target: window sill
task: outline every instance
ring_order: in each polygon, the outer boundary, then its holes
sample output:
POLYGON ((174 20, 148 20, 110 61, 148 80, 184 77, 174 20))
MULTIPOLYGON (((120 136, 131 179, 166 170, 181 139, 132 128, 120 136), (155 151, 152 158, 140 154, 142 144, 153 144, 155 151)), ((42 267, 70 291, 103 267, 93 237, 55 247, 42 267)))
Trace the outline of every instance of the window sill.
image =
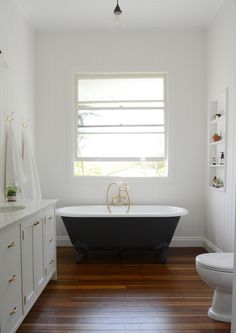
POLYGON ((169 176, 165 177, 114 177, 108 176, 110 177, 104 176, 74 176, 72 175, 68 177, 68 182, 73 184, 80 183, 96 183, 100 184, 123 181, 129 184, 130 183, 174 183, 174 182, 173 178, 169 176))

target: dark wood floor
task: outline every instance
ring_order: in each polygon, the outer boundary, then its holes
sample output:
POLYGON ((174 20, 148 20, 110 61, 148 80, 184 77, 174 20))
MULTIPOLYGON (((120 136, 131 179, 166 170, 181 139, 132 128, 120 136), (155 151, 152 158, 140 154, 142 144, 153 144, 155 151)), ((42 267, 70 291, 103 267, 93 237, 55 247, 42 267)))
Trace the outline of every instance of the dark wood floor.
POLYGON ((114 253, 91 253, 87 261, 81 264, 76 264, 74 260, 74 250, 70 248, 58 248, 58 281, 50 282, 18 330, 19 333, 27 332, 38 333, 67 333, 71 332, 88 333, 132 333, 230 333, 230 324, 218 322, 207 317, 207 310, 211 303, 212 292, 200 279, 195 270, 194 260, 196 255, 205 251, 198 248, 170 248, 168 264, 163 265, 158 263, 151 253, 126 253, 121 257, 114 253))

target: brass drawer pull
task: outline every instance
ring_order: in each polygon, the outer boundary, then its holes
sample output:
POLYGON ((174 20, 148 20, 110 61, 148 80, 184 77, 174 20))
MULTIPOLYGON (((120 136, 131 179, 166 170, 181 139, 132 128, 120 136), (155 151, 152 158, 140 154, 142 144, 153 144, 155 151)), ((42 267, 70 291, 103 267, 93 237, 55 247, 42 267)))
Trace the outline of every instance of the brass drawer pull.
POLYGON ((33 224, 35 226, 39 225, 40 221, 39 223, 38 221, 33 224))
POLYGON ((11 279, 10 278, 8 282, 11 283, 16 280, 16 275, 13 275, 11 279))
POLYGON ((17 245, 16 244, 14 241, 12 242, 9 244, 8 244, 7 248, 11 248, 17 245))
POLYGON ((53 238, 50 238, 49 241, 50 244, 53 240, 53 238))
POLYGON ((18 308, 16 306, 10 313, 10 315, 14 315, 18 310, 18 308))
POLYGON ((50 262, 50 265, 54 263, 54 262, 53 258, 50 262))

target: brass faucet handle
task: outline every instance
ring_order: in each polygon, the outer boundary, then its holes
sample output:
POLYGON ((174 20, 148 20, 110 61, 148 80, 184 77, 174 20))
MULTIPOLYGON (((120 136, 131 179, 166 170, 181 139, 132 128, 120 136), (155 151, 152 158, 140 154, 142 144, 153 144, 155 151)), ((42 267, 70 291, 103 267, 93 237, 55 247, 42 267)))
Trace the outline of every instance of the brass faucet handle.
POLYGON ((125 182, 121 183, 119 187, 121 191, 126 191, 130 188, 129 187, 126 183, 123 183, 125 182))

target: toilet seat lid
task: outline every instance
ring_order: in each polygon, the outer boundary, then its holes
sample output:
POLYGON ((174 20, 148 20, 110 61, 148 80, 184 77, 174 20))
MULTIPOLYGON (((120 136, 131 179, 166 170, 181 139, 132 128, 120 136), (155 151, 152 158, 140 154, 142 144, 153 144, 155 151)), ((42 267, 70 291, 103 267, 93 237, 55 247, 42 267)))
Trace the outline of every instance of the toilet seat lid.
POLYGON ((219 271, 233 273, 234 262, 234 254, 232 253, 205 253, 207 254, 202 254, 197 256, 196 258, 196 262, 205 268, 219 271))

